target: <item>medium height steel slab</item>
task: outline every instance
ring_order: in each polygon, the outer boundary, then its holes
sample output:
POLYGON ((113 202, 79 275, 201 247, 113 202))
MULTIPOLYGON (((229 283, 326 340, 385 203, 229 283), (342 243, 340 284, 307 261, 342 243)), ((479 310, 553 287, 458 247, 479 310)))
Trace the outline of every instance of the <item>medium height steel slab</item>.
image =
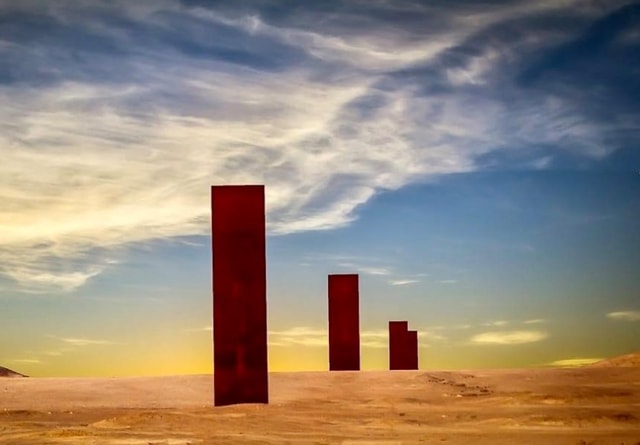
POLYGON ((335 274, 328 276, 328 290, 329 352, 329 371, 360 371, 359 305, 358 274, 335 274))

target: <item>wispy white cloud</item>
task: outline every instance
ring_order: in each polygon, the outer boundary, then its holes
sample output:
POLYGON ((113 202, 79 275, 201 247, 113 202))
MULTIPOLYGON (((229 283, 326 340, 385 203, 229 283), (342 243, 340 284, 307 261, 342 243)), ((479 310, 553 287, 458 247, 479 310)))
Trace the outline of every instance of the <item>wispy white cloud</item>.
MULTIPOLYGON (((62 291, 70 291, 82 286, 91 278, 103 272, 105 267, 94 265, 85 268, 85 270, 68 272, 54 272, 43 270, 41 265, 34 265, 30 267, 24 264, 13 268, 8 268, 3 270, 4 274, 22 285, 21 291, 28 293, 49 293, 52 289, 58 289, 62 291)), ((4 269, 0 266, 0 270, 4 269)))
POLYGON ((43 362, 41 360, 37 359, 10 359, 9 362, 20 364, 42 364, 43 362))
POLYGON ((464 330, 469 329, 473 327, 471 324, 460 324, 458 325, 454 325, 453 328, 455 329, 459 329, 464 330))
POLYGON ((388 281, 389 284, 393 286, 401 286, 418 283, 420 282, 419 280, 411 279, 401 279, 397 280, 392 280, 388 281))
POLYGON ((569 359, 563 359, 554 361, 549 363, 550 366, 565 367, 576 367, 588 365, 599 361, 604 359, 600 358, 571 358, 569 359))
POLYGON ((207 325, 209 326, 205 326, 196 328, 191 328, 185 329, 185 332, 201 332, 199 333, 205 332, 209 332, 209 333, 213 331, 213 329, 212 325, 207 325))
POLYGON ((428 330, 430 329, 419 329, 418 332, 419 343, 419 347, 427 347, 436 342, 443 342, 448 340, 448 337, 435 331, 434 329, 428 330))
POLYGON ((246 16, 239 18, 231 18, 204 10, 198 10, 196 14, 215 23, 222 23, 243 29, 255 35, 277 39, 285 43, 303 48, 306 52, 323 61, 342 64, 372 72, 384 72, 388 70, 411 65, 428 59, 436 55, 451 43, 467 34, 471 30, 454 29, 446 34, 436 35, 431 38, 420 41, 408 42, 401 35, 387 34, 383 36, 372 33, 363 33, 359 35, 341 36, 332 35, 316 31, 291 27, 279 27, 273 26, 263 21, 257 16, 246 16))
POLYGON ((301 326, 282 330, 272 330, 268 331, 268 341, 270 346, 306 346, 310 347, 319 346, 328 346, 328 334, 326 330, 301 326))
POLYGON ((101 345, 110 345, 115 343, 105 340, 100 340, 80 338, 59 338, 64 342, 74 346, 78 346, 101 345))
POLYGON ((437 325, 433 326, 430 326, 429 328, 434 331, 439 331, 447 329, 447 326, 441 325, 437 325))
POLYGON ((58 350, 52 350, 43 352, 44 355, 55 357, 61 356, 66 352, 69 350, 60 349, 58 350))
POLYGON ((344 254, 326 254, 321 254, 309 255, 305 258, 310 261, 319 262, 332 265, 354 273, 360 273, 369 275, 382 276, 392 275, 394 272, 392 267, 386 264, 381 263, 378 259, 370 257, 344 254))
POLYGON ((511 322, 504 320, 496 320, 498 321, 493 321, 481 324, 484 326, 494 326, 499 327, 508 325, 511 322))
POLYGON ((640 311, 629 310, 627 311, 622 311, 610 312, 606 314, 606 317, 613 320, 622 321, 632 322, 636 321, 640 321, 640 311))
POLYGON ((548 333, 541 331, 506 331, 502 332, 488 332, 477 334, 471 337, 471 342, 478 344, 512 345, 531 343, 541 341, 549 337, 548 333))
POLYGON ((378 349, 383 348, 388 348, 388 330, 365 330, 360 333, 360 341, 361 347, 378 349))
POLYGON ((389 269, 381 267, 376 267, 357 265, 343 263, 339 266, 348 267, 352 267, 359 272, 366 274, 371 275, 385 276, 391 273, 389 269))
MULTIPOLYGON (((282 330, 272 330, 268 332, 268 341, 270 346, 289 346, 328 347, 328 330, 302 326, 282 330)), ((362 330, 360 333, 360 346, 366 348, 384 348, 388 347, 388 332, 385 330, 362 330)))
POLYGON ((78 338, 61 337, 52 335, 47 336, 56 339, 62 342, 71 346, 80 346, 103 345, 112 345, 117 343, 108 340, 100 339, 78 338))
POLYGON ((473 325, 469 324, 457 324, 455 325, 438 325, 429 327, 430 330, 435 331, 450 330, 448 329, 459 330, 464 330, 469 329, 473 327, 473 325))
POLYGON ((523 324, 542 324, 546 322, 546 320, 544 319, 531 319, 529 320, 523 321, 523 324))

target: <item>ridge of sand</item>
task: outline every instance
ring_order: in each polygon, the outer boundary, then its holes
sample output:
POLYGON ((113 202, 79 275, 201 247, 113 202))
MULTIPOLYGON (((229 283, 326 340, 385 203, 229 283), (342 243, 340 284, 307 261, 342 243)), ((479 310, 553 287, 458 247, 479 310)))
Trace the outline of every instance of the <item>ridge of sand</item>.
POLYGON ((589 365, 591 367, 640 367, 640 352, 636 352, 627 354, 606 359, 599 361, 589 365))
POLYGON ((8 377, 12 378, 19 377, 27 377, 26 375, 22 374, 19 373, 10 369, 0 366, 0 377, 8 377))

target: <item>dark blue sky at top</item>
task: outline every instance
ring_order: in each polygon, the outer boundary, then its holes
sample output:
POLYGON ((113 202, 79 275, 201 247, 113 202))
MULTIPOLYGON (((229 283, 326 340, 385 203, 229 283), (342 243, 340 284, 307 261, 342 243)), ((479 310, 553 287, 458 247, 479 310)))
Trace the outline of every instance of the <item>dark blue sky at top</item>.
MULTIPOLYGON (((80 2, 60 3, 56 13, 46 3, 27 3, 3 2, 0 12, 0 39, 17 45, 3 48, 0 81, 5 86, 24 85, 34 88, 47 84, 72 80, 112 83, 144 82, 135 62, 140 58, 155 57, 158 51, 174 52, 196 60, 219 60, 260 70, 275 72, 299 65, 324 65, 298 47, 267 37, 257 38, 245 30, 220 23, 216 25, 185 13, 191 8, 220 10, 232 16, 255 15, 267 24, 312 30, 343 37, 359 36, 365 30, 377 29, 381 33, 395 33, 408 42, 454 27, 456 16, 481 11, 499 11, 508 2, 339 2, 255 1, 229 2, 183 1, 183 9, 155 12, 152 22, 135 21, 122 12, 117 3, 80 2)), ((611 153, 595 162, 583 158, 578 150, 559 150, 554 146, 533 143, 527 150, 505 150, 480 156, 476 161, 481 168, 517 167, 539 157, 550 156, 551 168, 629 168, 630 164, 638 164, 638 127, 633 121, 640 108, 640 38, 640 3, 622 3, 598 16, 584 13, 583 8, 602 8, 607 2, 591 2, 588 6, 552 9, 503 20, 481 29, 426 63, 394 70, 389 69, 368 96, 358 98, 351 106, 363 114, 387 104, 376 96, 376 91, 394 88, 399 84, 416 84, 416 94, 436 96, 454 92, 472 97, 490 93, 493 99, 518 109, 519 103, 541 100, 552 95, 570 104, 572 111, 588 122, 602 128, 600 143, 610 148, 611 153), (521 45, 492 69, 488 85, 451 86, 444 69, 465 66, 469 59, 491 49, 502 51, 533 36, 553 36, 556 32, 570 35, 560 41, 541 38, 536 45, 521 45)), ((197 97, 181 97, 165 90, 149 101, 150 106, 171 107, 184 100, 198 101, 197 97)), ((520 121, 507 119, 499 124, 506 131, 516 127, 520 121)), ((331 70, 319 68, 316 75, 331 78, 331 70)), ((205 113, 195 105, 185 113, 205 113)), ((570 148, 573 142, 568 138, 563 143, 570 148)))

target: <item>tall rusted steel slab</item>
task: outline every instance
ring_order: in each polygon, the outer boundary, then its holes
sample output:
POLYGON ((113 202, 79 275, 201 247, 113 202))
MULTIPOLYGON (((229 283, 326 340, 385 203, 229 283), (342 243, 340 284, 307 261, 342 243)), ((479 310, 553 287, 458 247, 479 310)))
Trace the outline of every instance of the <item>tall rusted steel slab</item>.
POLYGON ((268 403, 267 327, 266 298, 266 246, 264 185, 244 185, 240 186, 211 186, 212 234, 214 386, 214 405, 219 406, 242 403, 268 403))
POLYGON ((334 274, 328 276, 328 312, 329 330, 329 371, 360 371, 360 346, 359 323, 359 283, 357 274, 334 274))

